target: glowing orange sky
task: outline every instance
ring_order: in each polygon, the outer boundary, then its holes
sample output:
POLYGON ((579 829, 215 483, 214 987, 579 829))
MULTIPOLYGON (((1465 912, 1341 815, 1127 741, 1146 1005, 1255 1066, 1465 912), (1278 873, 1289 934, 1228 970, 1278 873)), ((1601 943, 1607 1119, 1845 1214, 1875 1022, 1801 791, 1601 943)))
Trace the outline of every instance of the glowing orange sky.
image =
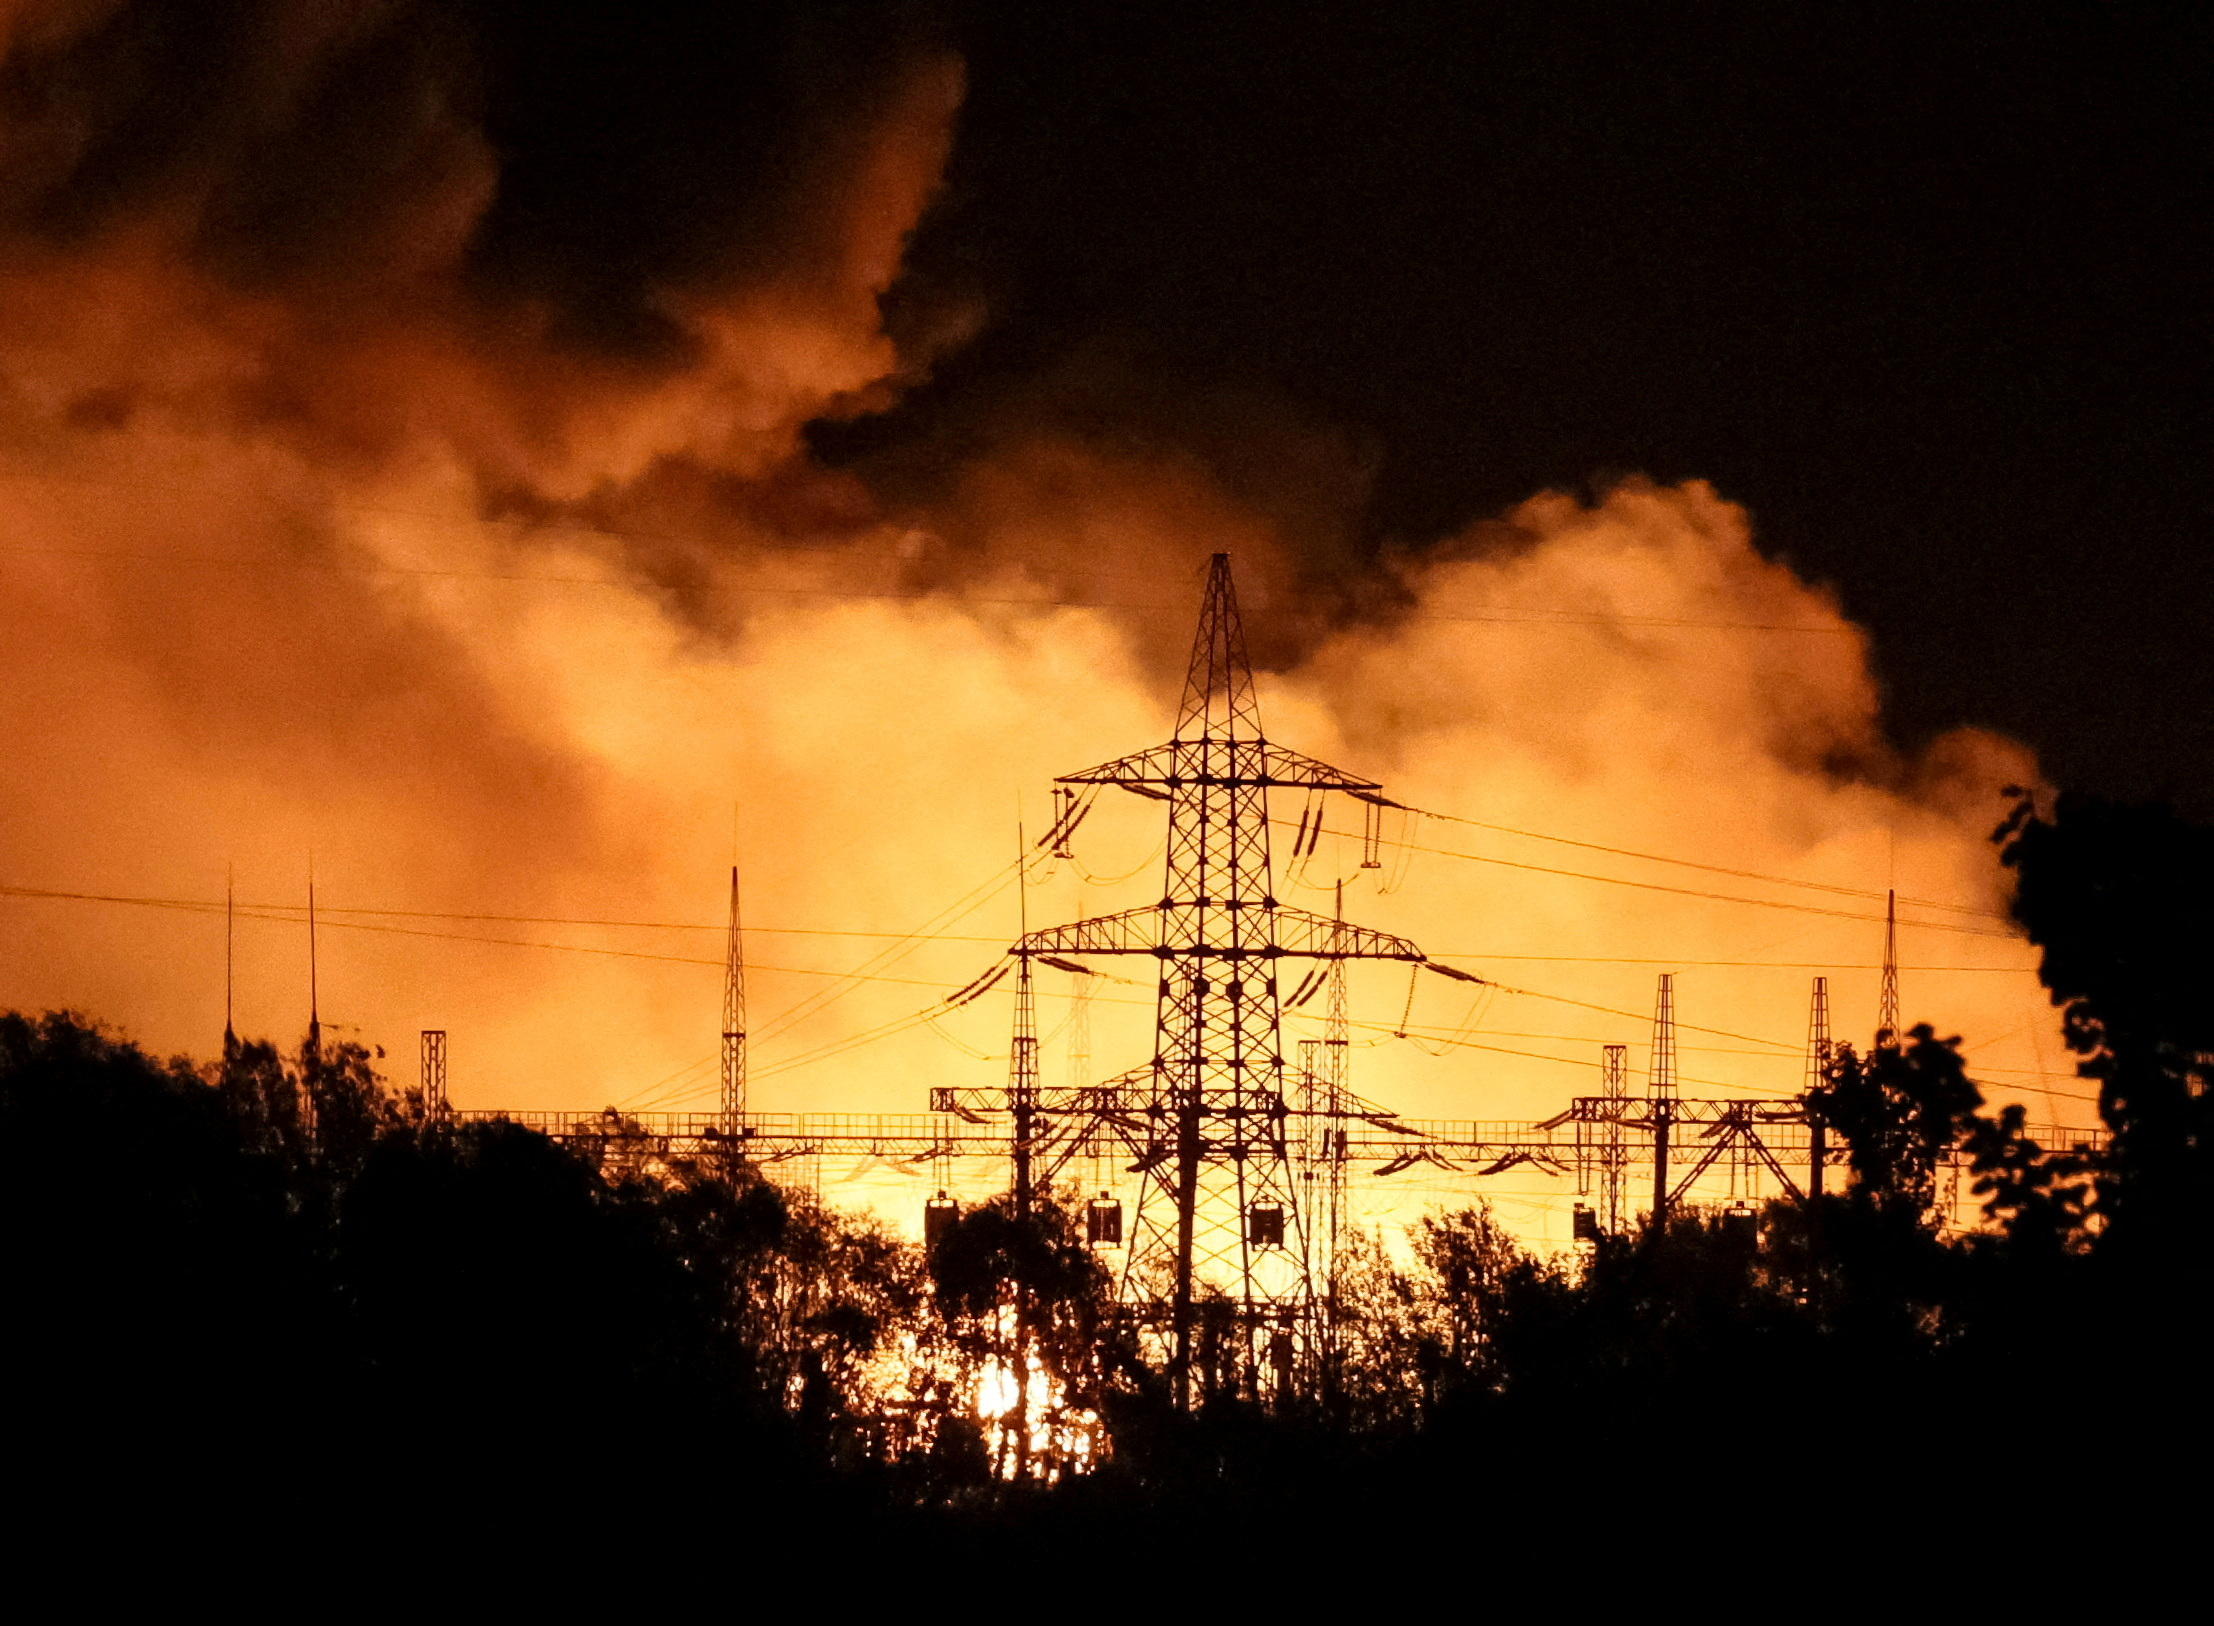
MULTIPOLYGON (((1913 900, 1902 911, 1907 1016, 1959 1034, 1995 1094, 2028 1098, 2033 1121, 2088 1121, 1985 837, 2034 764, 2009 741, 1963 731, 1906 758, 1885 744, 1865 641, 1828 598, 1755 550, 1749 517, 1707 487, 1624 485, 1592 508, 1548 494, 1420 561, 1384 561, 1409 613, 1331 632, 1285 512, 1257 513, 1191 463, 1009 425, 923 503, 894 508, 804 455, 800 425, 891 397, 909 364, 878 328, 877 304, 944 160, 960 75, 929 60, 831 156, 776 265, 685 296, 696 360, 663 377, 587 365, 468 306, 451 264, 488 184, 465 139, 393 222, 379 276, 293 294, 239 293, 190 263, 189 198, 69 250, 15 248, 0 269, 0 582, 6 586, 0 884, 211 904, 236 867, 238 1028, 288 1039, 306 1023, 306 940, 296 920, 312 855, 327 924, 320 955, 324 1023, 391 1048, 404 1075, 418 1028, 449 1030, 453 1095, 466 1107, 710 1106, 724 876, 735 851, 747 879, 757 1109, 920 1111, 928 1085, 993 1078, 1007 1044, 1003 996, 841 1053, 808 1057, 927 1008, 989 964, 1017 923, 1008 869, 1018 818, 1043 825, 1050 777, 1163 739, 1206 554, 1230 550, 1260 649, 1269 733, 1466 824, 1393 820, 1393 862, 1370 872, 1335 838, 1284 892, 1312 904, 1346 877, 1348 913, 1523 994, 1423 980, 1403 1042, 1404 972, 1355 973, 1355 1088, 1415 1116, 1534 1119, 1593 1086, 1600 1042, 1628 1041, 1639 1076, 1655 972, 1676 969, 1682 1021, 1749 1037, 1684 1032, 1685 1090, 1787 1094, 1799 1086, 1808 976, 1827 969, 1845 1037, 1871 1026, 1883 888, 1913 900), (855 983, 836 978, 927 921, 939 926, 855 983), (1593 850, 1596 845, 1752 872, 1731 877, 1593 850)), ((0 1005, 90 1011, 159 1050, 211 1051, 224 1020, 222 915, 16 895, 0 899, 0 1005)), ((1160 809, 1106 800, 1027 904, 1033 924, 1157 896, 1160 809)), ((1145 990, 1104 985, 1093 1020, 1101 1072, 1144 1059, 1152 1010, 1145 990)), ((1563 1208, 1510 1180, 1497 1193, 1511 1220, 1549 1236, 1563 1208)), ((1066 990, 1046 981, 1047 1076, 1066 990)))

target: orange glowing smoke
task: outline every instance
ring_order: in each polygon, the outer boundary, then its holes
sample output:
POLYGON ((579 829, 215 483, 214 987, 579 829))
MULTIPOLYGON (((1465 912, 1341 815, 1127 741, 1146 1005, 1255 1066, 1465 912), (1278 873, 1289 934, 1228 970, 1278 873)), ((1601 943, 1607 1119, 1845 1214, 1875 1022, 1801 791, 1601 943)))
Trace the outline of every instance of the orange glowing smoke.
MULTIPOLYGON (((1187 459, 1009 423, 919 496, 894 502, 805 455, 803 423, 882 408, 929 362, 888 340, 877 312, 953 139, 958 66, 914 53, 832 122, 747 240, 657 292, 671 343, 652 356, 576 342, 553 304, 474 281, 469 251, 502 178, 452 66, 432 52, 372 174, 355 175, 344 221, 255 260, 239 247, 241 192, 357 41, 304 23, 275 39, 221 133, 109 209, 61 228, 37 213, 102 113, 97 101, 12 102, 0 169, 18 224, 0 244, 0 580, 6 583, 0 884, 141 898, 212 901, 237 866, 239 1028, 288 1036, 306 1021, 305 935, 261 906, 298 903, 311 851, 331 927, 321 949, 324 1021, 405 1050, 419 1027, 446 1027, 461 1104, 703 1106, 712 1101, 720 879, 736 839, 747 882, 759 1109, 921 1110, 926 1086, 993 1076, 1006 1016, 992 1001, 801 1067, 793 1062, 926 1008, 989 963, 1016 925, 1005 877, 1019 816, 1042 826, 1049 776, 1163 739, 1204 556, 1235 554, 1273 735, 1480 827, 1407 820, 1382 872, 1334 836, 1285 892, 1312 905, 1348 878, 1352 913, 1527 995, 1358 975, 1355 1088, 1413 1114, 1529 1119, 1590 1088, 1601 1040, 1642 1042, 1654 971, 1676 969, 1685 1033, 1687 1087, 1796 1089, 1808 975, 1828 968, 1847 1037, 1872 1021, 1881 889, 1957 907, 1906 909, 1907 1013, 1962 1032, 2000 1095, 2028 1093, 2034 1119, 2084 1117, 2080 1101, 2039 1095, 2060 1051, 1984 835, 2034 764, 2010 741, 1963 731, 1910 758, 1885 744, 1865 640, 1825 594, 1757 553, 1746 514, 1703 486, 1622 486, 1591 507, 1548 494, 1440 549, 1349 579, 1314 540, 1343 530, 1327 491, 1258 503, 1187 459), (937 917, 939 934, 840 984, 889 937, 937 917), (1676 854, 1750 875, 1680 870, 1593 848, 1676 854)), ((211 1049, 224 1016, 221 915, 17 897, 0 899, 0 1005, 87 1009, 161 1048, 211 1049)), ((1154 896, 1159 809, 1104 804, 1028 906, 1032 923, 1154 896)), ((19 4, 0 16, 17 83, 108 13, 19 4)), ((1104 1072, 1147 1053, 1148 990, 1100 988, 1092 1047, 1104 1072)))

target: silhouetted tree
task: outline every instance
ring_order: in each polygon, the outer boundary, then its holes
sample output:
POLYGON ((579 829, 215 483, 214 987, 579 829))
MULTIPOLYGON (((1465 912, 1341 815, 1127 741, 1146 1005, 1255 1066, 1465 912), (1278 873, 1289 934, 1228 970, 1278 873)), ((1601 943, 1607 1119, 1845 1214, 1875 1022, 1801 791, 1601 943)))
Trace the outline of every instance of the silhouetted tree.
POLYGON ((170 1441, 226 1439, 237 1449, 311 1409, 309 1378, 328 1354, 315 1240, 296 1217, 282 1164, 243 1134, 224 1099, 182 1058, 163 1063, 75 1016, 0 1014, 0 1145, 9 1173, 0 1184, 0 1271, 10 1327, 6 1352, 22 1447, 50 1444, 79 1459, 121 1449, 136 1461, 170 1441))
POLYGON ((2214 1041, 2214 831, 2189 823, 2164 807, 2126 807, 2065 795, 2049 821, 2025 797, 1999 831, 2004 860, 2020 877, 2013 911, 2042 950, 2040 977, 2063 1010, 2064 1031, 2084 1076, 2099 1081, 2099 1111, 2113 1138, 2097 1167, 2097 1212, 2106 1249, 2145 1253, 2166 1268, 2189 1267, 2204 1285, 2204 1266, 2214 1242, 2214 1041))

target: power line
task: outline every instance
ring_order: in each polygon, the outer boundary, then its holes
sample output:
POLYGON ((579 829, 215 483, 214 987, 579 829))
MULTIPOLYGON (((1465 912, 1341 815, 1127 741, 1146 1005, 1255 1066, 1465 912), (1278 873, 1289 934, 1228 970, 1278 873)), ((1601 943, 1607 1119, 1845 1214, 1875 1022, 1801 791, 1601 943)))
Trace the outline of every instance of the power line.
MULTIPOLYGON (((1746 878, 1872 900, 1888 895, 1882 890, 1855 888, 1722 866, 1536 832, 1411 807, 1406 810, 1435 821, 1453 823, 1536 840, 1740 878, 1746 878)), ((1900 902, 2000 920, 2012 918, 2004 912, 1928 899, 1901 897, 1900 902)))
MULTIPOLYGON (((627 949, 495 937, 323 918, 329 911, 318 905, 319 927, 495 946, 510 946, 603 957, 635 959, 683 965, 722 966, 719 960, 627 949)), ((223 905, 194 900, 158 899, 0 885, 0 895, 45 900, 88 901, 202 914, 222 913, 223 905)), ((865 972, 763 965, 748 967, 776 974, 846 978, 938 988, 944 980, 889 977, 865 972)), ((245 905, 236 910, 240 918, 289 925, 305 924, 304 907, 245 905)), ((998 938, 961 938, 942 939, 963 942, 999 942, 998 938)), ((876 933, 822 933, 826 935, 884 936, 876 933)), ((451 916, 433 918, 501 918, 493 917, 451 916)))
MULTIPOLYGON (((1882 924, 1884 917, 1782 900, 1768 900, 1556 868, 1490 856, 1399 842, 1406 850, 1538 873, 1714 901, 1778 909, 1870 923, 1882 924)), ((2022 941, 2017 934, 1944 923, 1912 922, 1917 929, 2022 941)), ((1352 832, 1326 829, 1321 833, 1351 839, 1352 832)), ((1271 819, 1278 826, 1290 827, 1293 820, 1271 819)))

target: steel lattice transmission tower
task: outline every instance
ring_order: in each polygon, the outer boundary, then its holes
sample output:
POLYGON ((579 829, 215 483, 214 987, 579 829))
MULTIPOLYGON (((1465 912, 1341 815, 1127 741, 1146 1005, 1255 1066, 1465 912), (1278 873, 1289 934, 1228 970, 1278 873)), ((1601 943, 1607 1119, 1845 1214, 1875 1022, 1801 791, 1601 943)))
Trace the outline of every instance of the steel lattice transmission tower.
POLYGON ((1302 1213, 1296 1166, 1301 1131, 1293 1127, 1280 1029, 1278 970, 1283 958, 1424 960, 1412 943, 1280 904, 1273 892, 1268 795, 1271 790, 1337 791, 1380 802, 1380 786, 1265 740, 1226 553, 1213 558, 1174 735, 1168 743, 1057 780, 1063 786, 1117 786, 1167 804, 1169 823, 1163 893, 1157 905, 1025 934, 1017 952, 1057 956, 1112 954, 1151 957, 1158 965, 1155 1053, 1149 1066, 1116 1082, 1129 1104, 1113 1116, 1141 1180, 1121 1290, 1124 1309, 1166 1342, 1173 1391, 1180 1405, 1191 1400, 1195 1306, 1204 1297, 1229 1324, 1232 1372, 1218 1373, 1258 1395, 1265 1368, 1286 1388, 1316 1327, 1309 1218, 1302 1213))

